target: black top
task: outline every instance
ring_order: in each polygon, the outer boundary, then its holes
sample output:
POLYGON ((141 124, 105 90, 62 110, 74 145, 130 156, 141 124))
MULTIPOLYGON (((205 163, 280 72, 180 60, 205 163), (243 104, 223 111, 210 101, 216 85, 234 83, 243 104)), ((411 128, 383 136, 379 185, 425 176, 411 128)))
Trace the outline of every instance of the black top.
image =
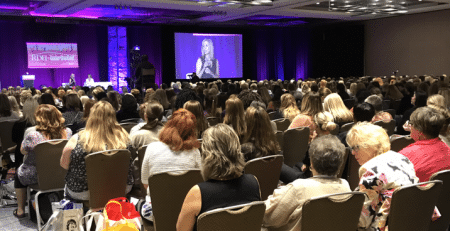
POLYGON ((259 183, 253 175, 245 174, 240 177, 235 179, 223 181, 215 180, 210 180, 198 184, 201 192, 201 198, 202 202, 200 214, 214 209, 221 208, 243 204, 261 200, 260 196, 259 183))
MULTIPOLYGON (((212 66, 209 65, 207 66, 206 67, 208 69, 215 75, 217 75, 216 70, 217 60, 214 58, 211 59, 212 66)), ((199 77, 203 79, 212 78, 214 78, 214 76, 205 72, 202 72, 204 73, 200 76, 199 77)), ((200 57, 202 65, 201 67, 202 69, 204 65, 205 66, 205 62, 206 60, 204 56, 202 56, 200 57)))

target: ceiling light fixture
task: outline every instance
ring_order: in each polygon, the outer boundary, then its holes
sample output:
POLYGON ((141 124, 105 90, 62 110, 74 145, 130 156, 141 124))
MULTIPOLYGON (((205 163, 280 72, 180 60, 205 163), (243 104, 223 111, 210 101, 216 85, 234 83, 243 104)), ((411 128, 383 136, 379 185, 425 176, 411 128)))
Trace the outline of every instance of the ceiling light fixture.
POLYGON ((212 3, 216 4, 220 2, 221 3, 232 3, 236 4, 249 5, 268 6, 272 6, 274 1, 277 1, 275 0, 198 0, 196 1, 200 4, 205 4, 212 3))
POLYGON ((388 0, 384 1, 376 0, 329 0, 329 11, 335 11, 348 13, 349 12, 354 13, 358 15, 364 15, 371 14, 375 15, 390 14, 401 14, 407 12, 407 5, 405 0, 388 0))

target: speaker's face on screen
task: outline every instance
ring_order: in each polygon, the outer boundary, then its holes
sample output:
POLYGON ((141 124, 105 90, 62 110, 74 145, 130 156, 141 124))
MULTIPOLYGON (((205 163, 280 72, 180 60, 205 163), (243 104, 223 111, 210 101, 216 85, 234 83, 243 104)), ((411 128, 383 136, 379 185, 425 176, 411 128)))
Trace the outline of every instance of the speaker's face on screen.
POLYGON ((210 45, 207 41, 203 41, 202 44, 202 53, 204 54, 208 54, 210 53, 210 49, 211 49, 210 45))

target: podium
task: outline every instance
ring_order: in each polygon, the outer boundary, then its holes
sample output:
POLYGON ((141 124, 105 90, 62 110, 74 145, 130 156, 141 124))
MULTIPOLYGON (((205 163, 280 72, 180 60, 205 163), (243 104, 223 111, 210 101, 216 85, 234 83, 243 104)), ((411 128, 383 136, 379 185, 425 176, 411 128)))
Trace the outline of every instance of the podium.
POLYGON ((23 87, 28 88, 34 87, 34 85, 35 75, 22 75, 22 79, 23 87))

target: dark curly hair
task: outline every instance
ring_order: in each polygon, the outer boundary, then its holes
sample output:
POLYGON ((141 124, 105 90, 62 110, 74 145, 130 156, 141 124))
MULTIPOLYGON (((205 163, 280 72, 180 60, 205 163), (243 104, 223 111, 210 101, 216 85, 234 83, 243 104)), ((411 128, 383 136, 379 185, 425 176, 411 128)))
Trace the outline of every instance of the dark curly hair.
POLYGON ((188 88, 186 89, 182 89, 184 90, 180 91, 176 98, 175 105, 173 109, 175 111, 179 109, 179 108, 183 108, 184 104, 188 101, 193 100, 201 102, 201 100, 197 95, 194 90, 188 88))
POLYGON ((260 95, 250 90, 244 90, 239 93, 238 98, 243 102, 244 106, 244 110, 246 110, 250 105, 253 101, 259 101, 263 102, 263 101, 260 95))

